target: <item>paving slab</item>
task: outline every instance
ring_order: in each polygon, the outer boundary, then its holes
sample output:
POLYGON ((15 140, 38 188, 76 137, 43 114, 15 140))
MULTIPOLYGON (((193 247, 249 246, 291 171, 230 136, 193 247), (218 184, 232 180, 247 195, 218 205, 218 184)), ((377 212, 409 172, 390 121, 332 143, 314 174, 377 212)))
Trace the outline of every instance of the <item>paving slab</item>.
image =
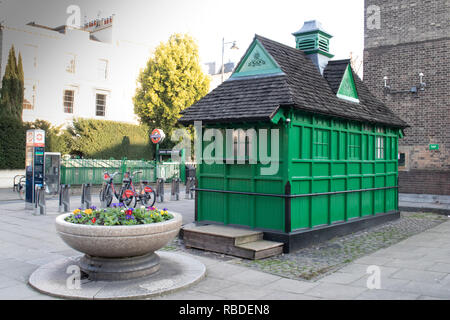
POLYGON ((436 298, 444 299, 449 300, 450 298, 450 285, 443 285, 440 283, 430 283, 414 281, 409 281, 407 284, 399 288, 398 291, 406 293, 416 293, 422 296, 428 296, 436 298))
POLYGON ((228 279, 231 281, 247 284, 259 287, 260 286, 266 286, 272 282, 276 281, 281 279, 281 277, 262 272, 260 272, 252 270, 246 270, 246 271, 234 274, 229 276, 228 279))
POLYGON ((391 278, 408 280, 420 282, 433 283, 439 283, 439 280, 443 279, 448 273, 437 272, 433 271, 429 271, 410 269, 403 268, 396 272, 390 275, 391 278))
POLYGON ((343 299, 347 300, 348 299, 354 299, 364 292, 368 290, 367 288, 357 287, 353 287, 346 285, 330 283, 323 282, 311 289, 305 292, 306 295, 326 299, 339 299, 339 300, 343 299))
POLYGON ((355 299, 358 300, 415 300, 419 298, 420 294, 414 293, 407 293, 387 290, 377 289, 373 289, 364 292, 355 299))
POLYGON ((281 291, 285 292, 298 294, 302 294, 320 284, 320 282, 311 282, 301 281, 283 278, 280 279, 269 284, 265 287, 276 292, 281 291))
POLYGON ((318 282, 332 283, 339 284, 349 284, 367 276, 364 274, 365 275, 358 273, 347 273, 338 271, 328 276, 318 280, 318 282))

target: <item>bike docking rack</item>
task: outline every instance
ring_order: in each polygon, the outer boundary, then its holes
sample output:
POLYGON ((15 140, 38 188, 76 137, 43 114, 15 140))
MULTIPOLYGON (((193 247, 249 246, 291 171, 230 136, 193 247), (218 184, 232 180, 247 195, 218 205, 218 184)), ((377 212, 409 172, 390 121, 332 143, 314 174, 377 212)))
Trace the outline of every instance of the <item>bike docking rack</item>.
POLYGON ((46 215, 46 209, 45 190, 45 186, 36 186, 35 189, 35 196, 34 211, 34 215, 46 215))
POLYGON ((156 202, 161 203, 165 202, 164 201, 164 178, 159 178, 157 179, 156 190, 156 202))
POLYGON ((66 213, 70 211, 70 185, 60 185, 59 194, 59 210, 60 214, 61 212, 66 213))
POLYGON ((190 199, 190 200, 194 199, 194 191, 196 178, 194 177, 188 177, 186 180, 186 186, 185 195, 185 199, 190 199))
POLYGON ((92 186, 89 182, 88 184, 83 184, 82 187, 81 204, 81 208, 83 209, 87 209, 91 207, 92 206, 91 187, 92 186))
POLYGON ((171 190, 171 201, 176 201, 180 200, 180 191, 179 187, 181 179, 179 178, 174 178, 172 179, 171 190))

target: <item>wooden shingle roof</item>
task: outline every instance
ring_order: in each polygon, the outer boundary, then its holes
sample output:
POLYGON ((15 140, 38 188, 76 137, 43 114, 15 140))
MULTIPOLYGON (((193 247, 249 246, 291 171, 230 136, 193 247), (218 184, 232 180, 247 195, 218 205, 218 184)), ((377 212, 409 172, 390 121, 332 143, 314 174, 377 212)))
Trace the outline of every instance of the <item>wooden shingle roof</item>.
POLYGON ((202 121, 206 123, 216 123, 254 121, 269 121, 281 107, 291 107, 308 112, 365 122, 377 123, 400 128, 408 127, 406 123, 399 118, 379 100, 372 95, 357 75, 353 73, 360 103, 353 103, 336 97, 336 92, 343 74, 342 70, 345 60, 331 61, 329 65, 322 76, 316 66, 302 51, 260 36, 256 34, 254 41, 258 41, 282 69, 282 74, 253 76, 229 79, 223 83, 195 104, 181 112, 182 117, 178 122, 186 124, 196 121, 202 121))

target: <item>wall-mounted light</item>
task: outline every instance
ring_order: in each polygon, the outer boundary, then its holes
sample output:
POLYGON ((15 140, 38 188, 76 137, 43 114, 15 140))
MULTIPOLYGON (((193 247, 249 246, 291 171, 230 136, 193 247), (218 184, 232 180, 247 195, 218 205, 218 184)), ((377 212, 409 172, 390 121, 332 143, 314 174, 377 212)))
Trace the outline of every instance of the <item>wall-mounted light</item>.
POLYGON ((418 89, 420 89, 420 91, 424 91, 426 86, 426 84, 423 80, 424 75, 421 71, 419 74, 419 86, 414 85, 408 90, 392 90, 390 85, 389 84, 389 80, 388 76, 384 76, 383 78, 384 82, 384 89, 385 93, 393 94, 400 93, 413 93, 417 94, 418 93, 418 89))
POLYGON ((386 76, 385 75, 383 79, 384 81, 384 86, 385 90, 389 90, 390 89, 390 85, 389 87, 388 82, 389 78, 386 76))
POLYGON ((424 82, 423 81, 424 74, 421 71, 419 74, 420 90, 423 91, 424 91, 425 87, 426 87, 426 83, 424 82))

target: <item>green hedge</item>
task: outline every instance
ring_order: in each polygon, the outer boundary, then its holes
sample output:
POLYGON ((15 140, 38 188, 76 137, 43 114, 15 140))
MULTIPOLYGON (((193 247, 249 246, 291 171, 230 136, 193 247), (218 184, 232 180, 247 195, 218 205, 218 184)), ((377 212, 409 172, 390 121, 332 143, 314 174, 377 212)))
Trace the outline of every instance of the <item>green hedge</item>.
POLYGON ((78 155, 85 158, 98 159, 107 159, 112 158, 119 159, 126 157, 129 159, 144 159, 149 160, 153 158, 154 148, 150 141, 148 127, 111 121, 88 119, 76 119, 71 127, 68 128, 65 136, 70 138, 68 144, 72 154, 78 155))
POLYGON ((25 129, 21 121, 14 117, 0 117, 0 169, 23 169, 25 166, 25 129))

